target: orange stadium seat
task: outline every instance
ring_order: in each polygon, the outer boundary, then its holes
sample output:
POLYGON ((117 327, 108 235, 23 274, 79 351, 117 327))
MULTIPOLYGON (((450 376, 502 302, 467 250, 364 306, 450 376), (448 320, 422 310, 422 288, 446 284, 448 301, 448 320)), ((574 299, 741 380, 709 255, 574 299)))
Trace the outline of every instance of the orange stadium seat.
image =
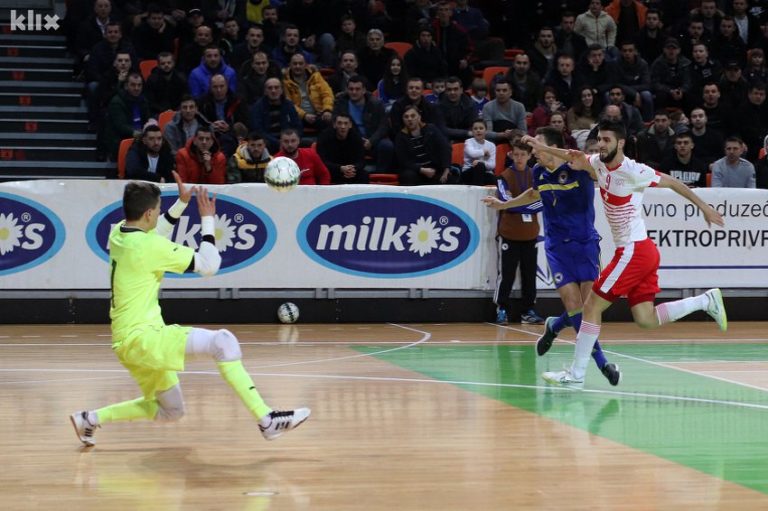
POLYGON ((117 165, 118 176, 121 180, 125 178, 126 166, 126 159, 128 151, 135 139, 132 138, 123 139, 120 143, 118 152, 117 165))
POLYGON ((405 42, 388 42, 383 45, 387 48, 394 50, 399 56, 402 59, 405 55, 413 46, 411 43, 405 42))
POLYGON ((149 76, 154 68, 157 67, 158 61, 155 59, 149 59, 140 61, 139 66, 141 74, 145 81, 146 81, 149 76))
POLYGON ((462 142, 452 143, 452 156, 451 161, 452 163, 460 166, 463 165, 464 159, 464 143, 462 142))
POLYGON ((514 58, 518 55, 525 53, 524 50, 517 48, 510 48, 504 50, 504 59, 507 60, 514 60, 514 58))
POLYGON ((496 165, 494 170, 496 175, 498 175, 502 173, 505 167, 504 166, 507 153, 512 149, 508 143, 503 143, 496 146, 496 165))
POLYGON ((510 67, 505 66, 490 66, 483 69, 482 77, 489 88, 492 80, 497 74, 507 75, 506 74, 510 67))
POLYGON ((399 178, 398 174, 390 173, 370 173, 369 176, 369 184, 392 185, 394 186, 399 185, 399 178))
POLYGON ((172 120, 173 116, 177 113, 173 110, 167 110, 162 112, 158 116, 158 124, 161 130, 164 130, 165 125, 172 120))

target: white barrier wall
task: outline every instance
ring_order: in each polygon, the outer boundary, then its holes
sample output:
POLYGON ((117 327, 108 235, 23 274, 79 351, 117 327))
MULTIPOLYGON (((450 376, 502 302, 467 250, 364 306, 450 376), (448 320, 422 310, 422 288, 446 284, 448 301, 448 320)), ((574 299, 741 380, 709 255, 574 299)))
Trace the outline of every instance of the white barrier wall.
MULTIPOLYGON (((216 239, 224 261, 219 275, 205 279, 192 274, 170 278, 164 284, 166 288, 408 288, 487 290, 494 286, 496 275, 495 214, 479 202, 489 189, 458 186, 413 187, 359 186, 322 187, 304 186, 282 195, 255 183, 213 187, 217 195, 216 239)), ((122 218, 121 201, 124 182, 74 180, 0 183, 0 289, 107 289, 109 285, 106 240, 110 227, 122 218)), ((726 215, 726 229, 708 229, 694 207, 668 190, 649 190, 644 206, 650 236, 659 244, 662 255, 661 286, 668 288, 709 287, 766 287, 768 283, 768 191, 704 189, 696 192, 726 215)), ((173 232, 172 239, 196 248, 199 237, 199 217, 192 203, 173 232)), ((597 196, 597 227, 602 236, 603 264, 609 261, 614 249, 597 196)), ((539 284, 541 288, 553 287, 542 249, 540 253, 539 284)), ((164 209, 175 200, 175 185, 162 185, 164 209)))

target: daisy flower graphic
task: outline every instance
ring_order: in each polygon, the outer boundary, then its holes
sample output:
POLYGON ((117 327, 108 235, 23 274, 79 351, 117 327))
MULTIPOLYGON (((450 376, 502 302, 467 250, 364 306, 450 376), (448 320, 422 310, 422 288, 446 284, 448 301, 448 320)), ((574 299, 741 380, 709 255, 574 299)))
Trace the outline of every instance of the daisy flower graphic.
POLYGON ((231 221, 226 214, 219 216, 218 214, 215 218, 215 224, 214 234, 216 242, 215 243, 216 247, 219 252, 225 252, 228 247, 232 247, 235 236, 235 226, 231 225, 231 221))
POLYGON ((20 239, 22 236, 22 226, 17 225, 17 221, 14 217, 12 213, 8 213, 7 215, 0 213, 0 256, 4 255, 13 251, 15 247, 20 246, 20 239))
POLYGON ((436 228, 436 223, 430 216, 425 219, 424 217, 419 217, 418 220, 410 225, 407 235, 408 237, 409 251, 418 253, 420 257, 430 253, 432 250, 437 248, 437 241, 441 238, 440 230, 436 228))

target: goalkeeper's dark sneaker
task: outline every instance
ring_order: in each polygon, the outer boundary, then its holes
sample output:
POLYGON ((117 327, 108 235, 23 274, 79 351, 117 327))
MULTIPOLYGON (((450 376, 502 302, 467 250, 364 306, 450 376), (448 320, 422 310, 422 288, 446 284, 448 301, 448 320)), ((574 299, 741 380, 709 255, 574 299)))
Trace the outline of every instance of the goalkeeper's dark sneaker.
POLYGON ((603 367, 602 372, 612 386, 617 386, 621 380, 621 373, 617 365, 612 363, 608 363, 603 367))
POLYGON ((544 335, 540 336, 536 343, 536 349, 538 356, 542 356, 548 352, 556 338, 557 334, 552 330, 551 325, 558 317, 550 316, 552 317, 547 317, 544 323, 545 329, 544 335))

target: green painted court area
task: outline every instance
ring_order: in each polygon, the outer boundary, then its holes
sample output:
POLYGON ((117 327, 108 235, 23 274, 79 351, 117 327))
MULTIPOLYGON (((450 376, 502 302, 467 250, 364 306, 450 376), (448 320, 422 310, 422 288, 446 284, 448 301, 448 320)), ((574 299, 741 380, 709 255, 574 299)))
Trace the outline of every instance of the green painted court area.
MULTIPOLYGON (((423 345, 376 355, 382 360, 551 419, 734 483, 768 494, 768 393, 733 382, 723 381, 682 368, 670 367, 665 364, 719 361, 768 361, 768 348, 759 344, 624 344, 611 347, 607 353, 609 360, 619 364, 623 374, 622 383, 612 388, 592 363, 583 391, 548 386, 539 376, 542 371, 560 369, 571 361, 573 345, 557 343, 545 357, 537 357, 532 345, 468 345, 447 346, 423 345)), ((361 352, 372 353, 380 348, 358 348, 361 352)))

